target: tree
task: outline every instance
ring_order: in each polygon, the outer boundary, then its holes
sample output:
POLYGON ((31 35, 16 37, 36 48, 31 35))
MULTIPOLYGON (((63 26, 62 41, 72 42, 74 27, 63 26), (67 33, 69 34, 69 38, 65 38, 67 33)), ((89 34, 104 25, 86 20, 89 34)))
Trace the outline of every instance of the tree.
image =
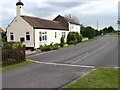
POLYGON ((64 39, 64 37, 61 37, 60 42, 60 46, 63 47, 65 42, 64 39))
POLYGON ((104 29, 103 27, 103 34, 104 34, 108 33, 107 28, 106 26, 104 29))
POLYGON ((71 14, 67 14, 66 16, 65 14, 65 18, 73 22, 80 23, 79 18, 76 16, 71 14))
POLYGON ((87 26, 89 27, 86 27, 83 33, 83 37, 89 37, 87 38, 91 39, 95 36, 95 32, 94 28, 91 27, 91 26, 87 26))
POLYGON ((77 39, 77 43, 82 42, 82 36, 78 34, 80 33, 76 32, 75 32, 77 39))
POLYGON ((114 32, 114 28, 111 26, 109 27, 108 28, 108 32, 111 33, 109 32, 114 32))
POLYGON ((8 42, 7 41, 7 39, 6 32, 3 32, 1 36, 3 44, 4 43, 8 42))
POLYGON ((82 36, 83 36, 83 35, 85 28, 81 23, 80 28, 80 32, 82 36))
POLYGON ((95 32, 95 36, 101 35, 101 32, 96 29, 95 32))

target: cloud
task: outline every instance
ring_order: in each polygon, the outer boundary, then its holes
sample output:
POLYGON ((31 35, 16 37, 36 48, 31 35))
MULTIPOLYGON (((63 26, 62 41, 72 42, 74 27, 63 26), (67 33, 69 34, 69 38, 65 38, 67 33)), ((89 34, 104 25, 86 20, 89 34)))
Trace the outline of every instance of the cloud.
MULTIPOLYGON (((118 15, 117 12, 118 12, 117 7, 118 9, 118 0, 48 0, 50 1, 46 0, 22 0, 24 4, 24 14, 26 15, 37 16, 41 18, 53 19, 54 18, 59 14, 63 15, 71 13, 72 14, 78 17, 79 17, 81 23, 85 25, 85 26, 90 25, 94 27, 96 27, 96 23, 98 19, 99 23, 99 28, 102 28, 111 25, 117 28, 117 24, 116 23, 118 15)), ((1 0, 0 3, 1 3, 0 8, 0 25, 5 28, 12 20, 15 17, 16 13, 16 2, 19 0, 1 0), (2 24, 1 22, 2 20, 2 24)))

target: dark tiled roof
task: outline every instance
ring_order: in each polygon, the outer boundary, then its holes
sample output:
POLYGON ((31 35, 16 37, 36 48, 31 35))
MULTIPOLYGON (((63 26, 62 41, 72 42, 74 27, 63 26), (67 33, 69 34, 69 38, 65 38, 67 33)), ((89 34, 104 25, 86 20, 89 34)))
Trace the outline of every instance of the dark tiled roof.
POLYGON ((54 20, 54 21, 58 20, 56 19, 59 18, 63 19, 68 22, 78 25, 81 25, 74 20, 69 18, 63 17, 65 16, 58 15, 54 20))
POLYGON ((43 19, 36 17, 24 16, 20 16, 33 27, 36 29, 48 29, 61 30, 67 30, 69 29, 63 26, 63 25, 56 21, 54 21, 43 19))
POLYGON ((5 31, 1 28, 0 29, 0 33, 3 32, 5 31))

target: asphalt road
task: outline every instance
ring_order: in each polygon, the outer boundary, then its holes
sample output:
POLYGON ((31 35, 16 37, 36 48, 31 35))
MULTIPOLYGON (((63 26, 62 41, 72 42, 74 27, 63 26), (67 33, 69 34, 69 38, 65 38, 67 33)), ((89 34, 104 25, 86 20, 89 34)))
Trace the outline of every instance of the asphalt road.
POLYGON ((104 37, 100 37, 96 40, 95 41, 83 44, 79 44, 73 47, 69 48, 62 49, 57 51, 50 52, 43 54, 39 54, 34 56, 28 57, 28 59, 42 62, 46 62, 59 63, 78 64, 80 65, 84 65, 101 66, 116 66, 117 68, 118 64, 118 37, 116 36, 102 36, 104 37))
POLYGON ((52 89, 59 88, 68 83, 72 81, 82 75, 91 70, 98 66, 104 66, 117 67, 118 65, 118 37, 114 36, 102 36, 104 37, 100 37, 96 40, 95 41, 83 44, 80 44, 70 48, 67 48, 56 51, 30 56, 27 58, 35 61, 38 63, 36 63, 22 67, 6 71, 3 71, 2 75, 2 79, 3 85, 2 83, 3 88, 50 88, 52 89))

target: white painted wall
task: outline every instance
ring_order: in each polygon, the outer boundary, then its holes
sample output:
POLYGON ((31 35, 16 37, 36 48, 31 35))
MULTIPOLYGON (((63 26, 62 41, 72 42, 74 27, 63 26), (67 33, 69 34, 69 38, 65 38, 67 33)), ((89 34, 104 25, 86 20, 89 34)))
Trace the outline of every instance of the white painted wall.
POLYGON ((56 43, 60 43, 60 39, 62 36, 62 32, 65 32, 66 33, 65 37, 65 41, 66 43, 68 32, 69 34, 69 31, 61 30, 57 30, 43 29, 35 29, 35 48, 39 48, 40 44, 41 45, 47 44, 48 45, 52 43, 53 41, 54 45, 56 43), (39 38, 40 34, 39 36, 39 32, 47 32, 47 41, 40 41, 39 38), (55 39, 55 32, 57 32, 57 36, 55 39))
POLYGON ((78 32, 80 35, 80 25, 76 25, 76 24, 69 23, 69 31, 72 32, 78 32))
POLYGON ((25 38, 25 42, 24 40, 23 44, 26 45, 26 47, 34 47, 34 35, 33 37, 34 32, 32 27, 22 18, 20 17, 16 17, 12 22, 7 28, 7 41, 9 42, 19 42, 21 37, 24 37, 25 38), (26 41, 26 32, 30 32, 30 41, 26 41), (12 41, 10 39, 10 33, 13 33, 14 37, 14 40, 12 41))
POLYGON ((23 14, 23 6, 22 5, 18 5, 17 7, 16 5, 16 16, 24 15, 23 14))

